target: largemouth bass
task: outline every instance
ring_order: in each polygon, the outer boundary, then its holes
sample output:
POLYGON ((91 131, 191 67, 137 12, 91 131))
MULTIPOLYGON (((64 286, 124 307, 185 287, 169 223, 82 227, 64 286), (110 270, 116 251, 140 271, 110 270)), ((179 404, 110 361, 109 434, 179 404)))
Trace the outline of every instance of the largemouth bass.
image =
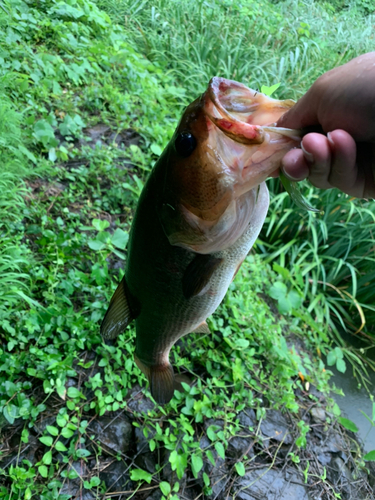
POLYGON ((103 338, 113 338, 122 333, 131 321, 135 319, 136 333, 135 362, 148 378, 152 395, 158 403, 165 404, 172 398, 174 390, 174 372, 169 360, 170 349, 179 338, 191 332, 209 332, 206 319, 218 307, 235 275, 259 234, 268 210, 269 196, 264 180, 280 166, 280 160, 288 150, 300 144, 300 131, 280 128, 273 126, 279 117, 293 105, 293 100, 279 101, 252 90, 238 82, 216 77, 211 80, 205 93, 187 107, 172 138, 152 170, 139 199, 130 234, 125 275, 114 294, 101 326, 103 338))

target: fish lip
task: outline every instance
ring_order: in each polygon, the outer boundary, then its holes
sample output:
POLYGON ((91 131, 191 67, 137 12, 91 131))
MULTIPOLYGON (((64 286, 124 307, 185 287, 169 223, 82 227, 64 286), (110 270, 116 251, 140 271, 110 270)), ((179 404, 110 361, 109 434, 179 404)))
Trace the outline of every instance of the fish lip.
MULTIPOLYGON (((304 135, 303 130, 290 129, 281 127, 277 127, 276 122, 265 125, 259 125, 240 120, 231 114, 222 103, 220 98, 225 99, 225 92, 229 89, 237 89, 239 99, 242 93, 242 102, 238 102, 238 109, 233 109, 233 111, 248 113, 256 111, 260 104, 252 99, 258 94, 263 95, 262 93, 252 90, 242 83, 220 77, 213 77, 210 81, 205 96, 205 102, 204 111, 209 120, 225 134, 236 142, 248 145, 261 144, 266 140, 267 133, 276 133, 280 136, 290 137, 297 140, 304 135), (211 110, 219 112, 221 118, 214 116, 211 110), (247 108, 246 105, 246 93, 249 101, 247 108)), ((236 104, 234 99, 231 103, 235 108, 236 104)))

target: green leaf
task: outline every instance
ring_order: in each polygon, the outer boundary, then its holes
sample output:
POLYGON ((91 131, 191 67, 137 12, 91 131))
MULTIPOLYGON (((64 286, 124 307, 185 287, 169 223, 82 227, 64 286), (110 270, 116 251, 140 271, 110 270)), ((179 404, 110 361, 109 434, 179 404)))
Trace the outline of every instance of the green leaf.
POLYGON ((235 464, 235 466, 236 470, 239 476, 244 476, 245 474, 245 468, 243 463, 241 462, 239 462, 235 464))
POLYGON ((50 436, 43 436, 38 439, 45 445, 48 446, 52 446, 53 442, 53 438, 50 436))
POLYGON ((162 490, 163 495, 167 497, 170 493, 171 491, 171 487, 169 483, 164 481, 162 481, 159 485, 161 492, 162 490))
POLYGON ((192 472, 195 478, 197 478, 199 473, 203 466, 203 461, 201 456, 196 454, 193 454, 191 457, 191 464, 192 472))
POLYGON ((93 227, 98 231, 100 232, 103 231, 110 226, 110 223, 106 220, 97 219, 93 219, 92 222, 93 227))
POLYGON ((67 449, 65 445, 60 441, 57 441, 55 445, 55 449, 58 451, 63 452, 63 451, 67 451, 67 449))
POLYGON ((149 485, 152 479, 152 475, 149 473, 141 469, 135 469, 131 471, 130 476, 132 481, 146 481, 149 485))
POLYGON ((292 308, 297 309, 301 306, 303 301, 303 297, 296 291, 295 290, 291 290, 288 294, 288 298, 292 307, 292 308))
POLYGON ((375 461, 375 450, 373 450, 369 452, 365 455, 363 456, 364 460, 369 461, 375 461))
POLYGON ((291 304, 288 297, 280 297, 278 300, 278 308, 281 314, 286 314, 290 312, 292 308, 291 304))
POLYGON ((50 425, 46 426, 46 430, 53 436, 57 436, 59 433, 59 431, 56 427, 52 426, 48 426, 50 425))
POLYGON ((83 396, 82 394, 77 388, 73 387, 69 387, 67 391, 68 398, 69 397, 74 398, 78 398, 83 396))
POLYGON ((11 424, 13 424, 15 419, 14 418, 12 415, 10 415, 8 408, 8 406, 4 406, 3 410, 3 414, 7 421, 11 424))
POLYGON ((126 257, 125 254, 114 248, 113 248, 112 252, 121 259, 124 260, 125 260, 126 257))
POLYGON ((208 459, 209 459, 213 466, 215 466, 215 459, 213 454, 211 450, 206 450, 206 455, 208 459))
POLYGON ((72 401, 68 400, 66 403, 67 408, 72 411, 75 409, 75 403, 72 401))
POLYGON ((351 431, 355 433, 358 432, 358 429, 355 423, 348 419, 343 417, 339 417, 338 420, 344 428, 351 431))
POLYGON ((89 450, 82 448, 80 448, 76 450, 77 457, 82 458, 83 458, 87 457, 91 455, 91 452, 89 450))
POLYGON ((280 82, 270 86, 262 85, 261 88, 261 93, 266 94, 264 95, 270 96, 278 89, 281 84, 281 82, 280 82))
POLYGON ((71 468, 68 473, 67 476, 70 479, 75 479, 79 476, 78 475, 77 471, 73 468, 71 468))
MULTIPOLYGON (((215 441, 217 440, 217 436, 215 430, 215 426, 212 426, 212 425, 208 427, 207 432, 207 436, 211 441, 215 441)), ((238 359, 237 357, 236 361, 238 359)))
POLYGON ((124 250, 126 246, 128 241, 129 235, 128 233, 119 228, 117 228, 111 238, 111 241, 113 245, 122 250, 124 250))
POLYGON ((49 149, 48 153, 48 157, 51 162, 55 162, 57 158, 56 152, 56 148, 54 147, 53 147, 49 149))
POLYGON ((46 465, 50 465, 52 461, 52 451, 50 450, 47 452, 46 452, 42 458, 42 463, 46 465))
POLYGON ((280 281, 276 281, 269 290, 269 295, 273 298, 277 300, 278 300, 283 297, 285 297, 287 292, 287 288, 285 284, 280 281))
POLYGON ((177 474, 178 479, 181 479, 184 473, 187 466, 187 454, 185 453, 178 453, 175 449, 171 454, 169 458, 171 465, 172 470, 175 470, 177 474))
POLYGON ((223 444, 220 442, 216 442, 215 444, 215 448, 218 454, 221 458, 225 460, 225 450, 223 444))
POLYGON ((210 479, 208 475, 206 475, 208 474, 204 472, 203 474, 203 478, 205 486, 208 487, 210 486, 210 479))
POLYGON ((59 414, 56 417, 56 422, 59 426, 60 427, 64 427, 66 425, 67 421, 67 415, 65 419, 65 417, 59 414))
POLYGON ((89 241, 88 239, 88 246, 93 250, 98 251, 105 247, 105 243, 102 242, 102 241, 90 239, 89 241))
POLYGON ((23 429, 22 432, 21 437, 21 441, 24 443, 28 443, 29 441, 29 431, 27 429, 23 429))
POLYGON ((335 416, 338 417, 341 415, 341 410, 339 406, 338 407, 337 403, 334 403, 333 408, 332 406, 332 411, 335 416))
POLYGON ((42 465, 38 467, 38 470, 40 474, 43 478, 47 478, 48 474, 48 468, 44 465, 42 465))
POLYGON ((327 362, 328 366, 332 366, 336 364, 336 360, 337 360, 336 354, 334 350, 333 350, 329 352, 327 356, 327 362))
POLYGON ((339 372, 344 373, 346 372, 346 364, 344 360, 342 359, 337 359, 336 363, 336 367, 339 372))
POLYGON ((150 147, 151 150, 155 155, 160 156, 162 154, 162 150, 160 146, 155 143, 152 143, 150 147))
POLYGON ((11 397, 17 392, 17 387, 13 382, 9 381, 5 381, 5 389, 8 396, 11 397))
POLYGON ((344 355, 343 351, 339 347, 335 347, 334 351, 335 351, 337 359, 343 359, 344 355))
POLYGON ((43 119, 38 121, 34 125, 34 137, 43 144, 43 146, 48 148, 55 147, 59 144, 55 137, 53 128, 47 120, 43 119))
POLYGON ((62 429, 61 434, 63 437, 68 439, 73 436, 74 432, 74 431, 66 427, 62 429))
POLYGON ((290 282, 290 274, 289 270, 283 267, 276 263, 274 263, 273 266, 273 270, 281 275, 284 280, 289 280, 290 282))
POLYGON ((249 347, 250 343, 248 340, 244 339, 236 339, 235 342, 235 347, 237 347, 241 349, 245 349, 249 347))
POLYGON ((92 487, 95 487, 99 486, 101 481, 99 477, 95 476, 93 476, 90 481, 90 483, 92 487))

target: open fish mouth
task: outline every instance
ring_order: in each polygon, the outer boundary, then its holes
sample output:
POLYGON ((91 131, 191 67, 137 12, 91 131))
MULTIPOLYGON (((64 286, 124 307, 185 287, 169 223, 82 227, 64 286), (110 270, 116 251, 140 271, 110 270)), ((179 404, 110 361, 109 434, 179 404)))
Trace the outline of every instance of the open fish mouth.
POLYGON ((267 139, 271 144, 284 136, 296 141, 300 140, 302 134, 301 130, 289 129, 275 126, 277 119, 294 105, 294 101, 290 100, 281 101, 273 99, 238 82, 218 77, 214 77, 210 80, 206 94, 205 112, 210 121, 214 124, 226 135, 238 143, 249 145, 261 144, 267 139), (270 138, 268 134, 277 135, 270 138))

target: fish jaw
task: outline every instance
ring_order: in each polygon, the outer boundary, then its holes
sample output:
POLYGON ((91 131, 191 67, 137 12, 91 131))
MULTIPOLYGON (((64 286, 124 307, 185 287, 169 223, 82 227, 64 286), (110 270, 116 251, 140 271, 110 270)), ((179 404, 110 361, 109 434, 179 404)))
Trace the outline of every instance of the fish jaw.
POLYGON ((234 174, 235 180, 233 187, 233 194, 235 198, 257 186, 279 168, 281 160, 286 152, 300 144, 302 134, 300 130, 281 128, 275 126, 276 121, 295 103, 291 100, 275 100, 240 83, 215 76, 210 82, 206 94, 205 111, 208 117, 216 126, 219 130, 216 135, 216 146, 223 161, 231 170, 234 174))

